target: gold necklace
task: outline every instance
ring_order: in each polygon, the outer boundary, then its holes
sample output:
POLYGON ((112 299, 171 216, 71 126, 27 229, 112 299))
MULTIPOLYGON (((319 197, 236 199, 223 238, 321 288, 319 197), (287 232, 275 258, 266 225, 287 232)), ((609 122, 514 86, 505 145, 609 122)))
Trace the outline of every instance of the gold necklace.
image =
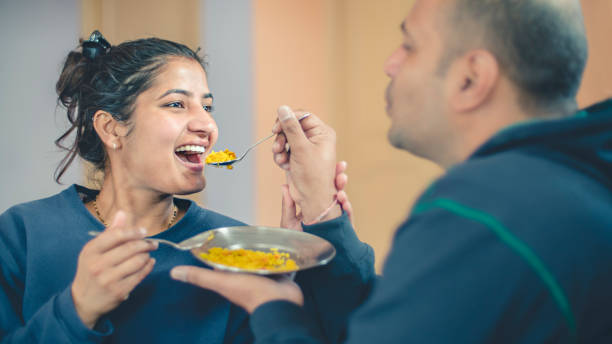
MULTIPOLYGON (((96 215, 102 224, 106 227, 108 227, 108 225, 102 216, 97 205, 97 199, 98 195, 96 195, 96 196, 92 202, 93 207, 95 211, 96 215)), ((173 212, 168 223, 168 227, 166 228, 170 228, 173 225, 175 221, 177 216, 178 210, 177 206, 173 203, 173 212)))

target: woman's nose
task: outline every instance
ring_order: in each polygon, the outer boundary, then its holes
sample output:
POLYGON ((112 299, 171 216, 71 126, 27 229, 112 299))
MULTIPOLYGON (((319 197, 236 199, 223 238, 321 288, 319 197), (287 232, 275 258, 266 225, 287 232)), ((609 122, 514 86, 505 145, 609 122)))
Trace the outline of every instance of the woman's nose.
POLYGON ((197 132, 209 134, 215 131, 217 127, 215 122, 210 113, 202 109, 201 111, 192 117, 188 124, 188 129, 193 132, 197 132))

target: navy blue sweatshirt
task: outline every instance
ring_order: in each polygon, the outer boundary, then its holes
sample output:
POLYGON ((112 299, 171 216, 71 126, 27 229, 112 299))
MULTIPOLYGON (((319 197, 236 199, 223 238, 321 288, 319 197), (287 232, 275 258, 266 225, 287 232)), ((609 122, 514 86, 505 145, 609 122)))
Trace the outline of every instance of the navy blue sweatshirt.
POLYGON ((573 343, 612 343, 612 99, 591 107, 569 118, 528 122, 505 129, 489 140, 466 161, 451 169, 434 183, 419 199, 407 220, 398 228, 381 277, 378 281, 371 280, 361 286, 363 292, 374 286, 365 302, 351 313, 346 337, 330 338, 316 327, 316 321, 297 306, 278 301, 265 304, 256 309, 251 320, 257 343, 318 343, 322 342, 375 343, 573 343), (272 320, 282 318, 282 325, 272 320))
MULTIPOLYGON (((176 265, 203 265, 188 252, 180 252, 163 244, 150 255, 157 260, 153 270, 131 293, 129 298, 113 311, 101 318, 93 330, 89 329, 82 323, 75 310, 70 289, 76 270, 78 256, 85 243, 92 238, 86 233, 91 230, 103 230, 103 226, 82 204, 94 198, 97 191, 74 185, 57 195, 44 199, 15 206, 0 215, 0 343, 251 343, 253 339, 247 314, 217 294, 170 278, 169 270, 176 265)), ((298 273, 296 279, 305 292, 305 311, 309 314, 334 325, 334 318, 342 318, 326 297, 317 295, 319 281, 342 279, 350 285, 359 286, 373 277, 373 254, 370 247, 360 242, 349 227, 335 226, 329 231, 320 234, 316 225, 309 228, 328 239, 337 247, 337 257, 327 266, 298 273)), ((174 199, 179 207, 188 209, 184 217, 171 228, 154 237, 178 242, 209 229, 244 224, 225 216, 199 207, 191 201, 174 199)), ((350 308, 362 302, 366 294, 347 292, 341 298, 350 308)), ((334 336, 333 330, 342 326, 336 325, 331 328, 318 324, 316 329, 327 336, 334 336)), ((329 223, 346 220, 345 215, 329 223)))

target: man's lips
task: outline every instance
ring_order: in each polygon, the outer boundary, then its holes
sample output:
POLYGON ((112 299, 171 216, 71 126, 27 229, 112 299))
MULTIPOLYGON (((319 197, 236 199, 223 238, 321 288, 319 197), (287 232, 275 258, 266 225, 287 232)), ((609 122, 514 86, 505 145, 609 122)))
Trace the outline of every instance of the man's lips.
POLYGON ((388 111, 391 107, 392 102, 390 93, 391 93, 392 82, 390 82, 386 88, 385 93, 386 110, 388 111))

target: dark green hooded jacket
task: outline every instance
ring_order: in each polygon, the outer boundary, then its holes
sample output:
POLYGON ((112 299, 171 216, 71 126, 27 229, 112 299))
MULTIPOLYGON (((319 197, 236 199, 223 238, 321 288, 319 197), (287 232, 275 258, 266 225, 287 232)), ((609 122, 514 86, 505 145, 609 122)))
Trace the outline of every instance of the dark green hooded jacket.
MULTIPOLYGON (((508 128, 493 137, 464 162, 451 169, 431 186, 418 201, 407 220, 398 229, 381 278, 364 283, 361 290, 368 293, 365 301, 346 319, 316 323, 305 317, 301 309, 284 302, 272 302, 259 307, 250 320, 258 342, 283 343, 316 343, 321 341, 376 344, 389 343, 612 343, 612 100, 607 100, 565 119, 533 121, 508 128)), ((338 278, 337 295, 329 294, 329 304, 358 290, 340 287, 343 282, 338 278)))

